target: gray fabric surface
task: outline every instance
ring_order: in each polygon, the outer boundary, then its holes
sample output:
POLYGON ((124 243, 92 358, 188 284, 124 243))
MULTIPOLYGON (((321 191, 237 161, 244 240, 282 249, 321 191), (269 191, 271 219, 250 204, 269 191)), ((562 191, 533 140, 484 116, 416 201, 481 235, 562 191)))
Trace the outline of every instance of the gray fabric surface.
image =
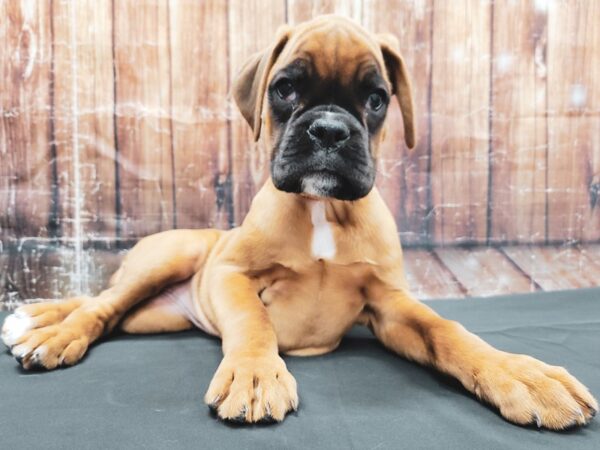
MULTIPOLYGON (((226 425, 214 418, 202 402, 202 396, 221 357, 220 342, 197 332, 137 337, 116 336, 93 347, 83 362, 75 367, 48 373, 29 373, 21 371, 9 353, 0 352, 0 447, 4 449, 205 448, 283 449, 287 448, 434 449, 554 448, 559 449, 600 448, 600 422, 598 418, 585 428, 561 433, 518 427, 507 423, 492 409, 482 405, 451 380, 393 355, 384 349, 364 329, 353 329, 336 352, 322 357, 285 359, 298 382, 301 405, 299 411, 278 425, 241 427, 226 425)), ((521 295, 500 298, 429 302, 431 306, 448 318, 456 319, 494 345, 504 350, 530 354, 552 364, 564 365, 599 397, 600 391, 600 288, 565 292, 521 295)))

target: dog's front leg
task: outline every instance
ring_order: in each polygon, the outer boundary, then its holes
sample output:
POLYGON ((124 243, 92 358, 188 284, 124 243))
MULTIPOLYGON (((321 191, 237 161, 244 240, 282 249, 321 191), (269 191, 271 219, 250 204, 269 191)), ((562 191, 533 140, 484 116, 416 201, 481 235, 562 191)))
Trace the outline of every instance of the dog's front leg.
POLYGON ((224 357, 216 372, 205 396, 205 401, 222 419, 240 422, 258 422, 281 421, 288 411, 297 409, 298 400, 296 382, 287 369, 285 363, 278 353, 277 337, 264 306, 258 297, 255 287, 250 279, 239 273, 229 272, 211 278, 210 298, 213 311, 222 339, 224 357))
POLYGON ((435 368, 458 379, 465 388, 480 398, 496 406, 506 419, 518 424, 531 424, 557 430, 588 423, 597 411, 598 405, 595 399, 583 385, 563 368, 549 365, 529 356, 507 353, 494 348, 456 322, 443 319, 427 306, 412 298, 408 293, 398 290, 380 288, 373 290, 373 297, 369 303, 369 323, 377 337, 389 348, 408 358, 435 368))

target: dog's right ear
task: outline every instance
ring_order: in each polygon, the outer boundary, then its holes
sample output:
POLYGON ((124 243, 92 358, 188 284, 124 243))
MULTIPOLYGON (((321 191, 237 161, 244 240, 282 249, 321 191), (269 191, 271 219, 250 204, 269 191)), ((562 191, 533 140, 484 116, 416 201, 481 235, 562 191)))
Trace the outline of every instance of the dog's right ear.
POLYGON ((277 30, 275 42, 266 49, 251 56, 241 69, 233 83, 233 96, 243 116, 251 127, 253 131, 255 141, 259 140, 262 120, 262 109, 265 92, 270 71, 278 57, 282 51, 290 37, 292 28, 290 26, 284 25, 277 30))

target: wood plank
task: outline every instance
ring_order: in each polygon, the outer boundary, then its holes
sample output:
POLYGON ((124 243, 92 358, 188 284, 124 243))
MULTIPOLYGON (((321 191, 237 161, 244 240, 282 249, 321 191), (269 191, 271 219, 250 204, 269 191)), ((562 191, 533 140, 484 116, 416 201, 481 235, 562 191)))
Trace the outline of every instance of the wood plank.
POLYGON ((56 181, 54 176, 51 117, 52 51, 52 28, 49 2, 21 2, 17 0, 0 2, 0 89, 0 236, 3 241, 29 236, 47 237, 55 234, 55 194, 54 185, 56 181))
MULTIPOLYGON (((76 250, 71 247, 55 246, 39 241, 25 241, 22 245, 6 247, 0 254, 0 309, 11 309, 26 301, 32 301, 36 299, 55 299, 68 297, 79 293, 73 280, 73 271, 71 267, 65 265, 65 261, 74 259, 76 250)), ((90 260, 87 266, 87 273, 90 279, 85 294, 97 294, 106 287, 107 281, 111 274, 116 271, 126 251, 104 250, 96 250, 86 254, 90 260)))
POLYGON ((309 20, 314 17, 325 14, 336 14, 345 16, 361 22, 363 13, 363 0, 354 0, 350 1, 346 0, 287 0, 288 22, 291 24, 295 24, 309 20))
POLYGON ((87 293, 95 280, 90 278, 95 273, 93 256, 82 249, 87 241, 112 240, 116 238, 115 172, 114 85, 112 54, 112 8, 110 3, 86 0, 78 2, 55 1, 52 8, 54 63, 53 119, 56 153, 56 163, 60 201, 59 216, 62 241, 71 248, 53 252, 54 265, 70 275, 70 284, 66 282, 58 285, 63 291, 45 294, 56 298, 71 293, 87 293), (61 266, 59 262, 61 256, 65 256, 61 266))
POLYGON ((114 239, 116 219, 115 196, 115 143, 113 110, 114 104, 114 83, 112 59, 112 9, 110 3, 87 0, 75 2, 62 1, 54 3, 52 9, 54 29, 54 122, 60 202, 60 217, 63 237, 79 246, 84 240, 97 239, 114 239))
POLYGON ((489 247, 471 249, 453 248, 436 249, 435 253, 456 278, 465 288, 469 296, 486 296, 507 294, 519 292, 530 292, 535 291, 535 284, 507 258, 499 250, 489 247))
POLYGON ((548 235, 549 240, 598 240, 600 236, 600 82, 600 1, 575 0, 568 2, 547 2, 548 14, 548 130, 549 135, 548 160, 548 235))
POLYGON ((376 33, 393 33, 400 41, 400 48, 412 78, 417 121, 417 146, 410 151, 405 145, 402 121, 399 106, 394 98, 388 111, 386 137, 377 155, 378 169, 377 186, 396 219, 403 244, 422 244, 430 242, 430 187, 429 166, 430 162, 429 89, 431 78, 431 38, 432 0, 411 0, 395 1, 365 0, 364 9, 364 26, 376 33))
POLYGON ((406 278, 411 291, 418 299, 426 299, 461 298, 465 296, 464 288, 445 266, 441 263, 432 252, 425 250, 417 250, 412 249, 404 251, 404 266, 406 278))
POLYGON ((546 118, 546 86, 547 70, 545 56, 545 48, 547 40, 547 14, 532 2, 494 2, 492 85, 493 92, 492 137, 493 150, 491 164, 492 191, 490 197, 491 221, 490 240, 498 242, 516 241, 523 242, 545 242, 545 237, 547 123, 546 118))
POLYGON ((431 131, 432 147, 431 173, 434 220, 434 238, 437 243, 482 242, 487 238, 488 159, 489 143, 490 24, 491 2, 483 1, 459 0, 450 2, 436 2, 433 23, 433 41, 431 111, 432 127, 431 131))
MULTIPOLYGON (((272 41, 278 27, 285 23, 285 2, 279 2, 272 4, 269 8, 265 8, 264 2, 257 0, 231 0, 229 11, 229 58, 231 83, 247 59, 253 54, 266 48, 272 41)), ((251 201, 257 191, 262 186, 269 175, 269 167, 270 155, 269 151, 255 144, 249 127, 232 101, 231 110, 231 133, 234 209, 234 224, 240 224, 249 209, 251 201)))
POLYGON ((0 241, 0 311, 11 309, 15 303, 15 299, 16 295, 11 293, 11 285, 7 275, 8 274, 9 260, 9 253, 2 243, 4 241, 0 241))
POLYGON ((171 111, 177 215, 177 227, 184 228, 228 227, 233 218, 232 192, 228 142, 228 26, 227 3, 219 0, 198 1, 192 0, 169 2, 170 52, 172 95, 172 106, 171 111))
MULTIPOLYGON (((580 246, 582 253, 588 257, 594 264, 600 265, 600 244, 584 244, 580 246)), ((600 274, 598 274, 598 285, 600 285, 600 274)))
POLYGON ((505 254, 509 257, 525 272, 545 290, 558 290, 597 286, 600 274, 600 263, 598 259, 594 259, 578 247, 562 246, 549 246, 545 247, 529 246, 503 247, 505 254))
POLYGON ((171 123, 171 88, 184 90, 184 86, 172 86, 170 77, 169 36, 169 8, 167 0, 158 0, 151 2, 115 2, 114 7, 114 63, 116 91, 115 104, 119 187, 117 208, 122 215, 118 224, 120 237, 132 239, 174 227, 172 146, 171 123))

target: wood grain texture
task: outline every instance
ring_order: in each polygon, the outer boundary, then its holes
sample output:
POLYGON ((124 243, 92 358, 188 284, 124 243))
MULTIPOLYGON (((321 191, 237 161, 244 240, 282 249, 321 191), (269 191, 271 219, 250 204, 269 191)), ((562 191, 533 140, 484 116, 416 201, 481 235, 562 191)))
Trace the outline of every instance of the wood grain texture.
POLYGON ((364 25, 375 33, 393 33, 399 41, 401 53, 411 74, 417 121, 417 146, 410 151, 404 143, 404 134, 399 106, 395 98, 388 110, 386 137, 378 156, 377 184, 385 201, 396 218, 403 243, 413 245, 423 244, 429 242, 431 222, 431 195, 429 174, 430 156, 430 111, 429 99, 431 79, 431 64, 432 0, 404 0, 400 1, 366 0, 364 7, 364 25))
POLYGON ((488 172, 489 133, 490 33, 491 2, 483 1, 460 0, 449 2, 436 2, 433 17, 433 41, 431 111, 431 138, 432 142, 431 183, 434 220, 432 240, 436 242, 484 242, 487 238, 488 172))
POLYGON ((452 273, 437 257, 433 252, 425 250, 419 250, 412 249, 404 251, 404 266, 406 278, 411 292, 419 299, 430 299, 461 298, 465 296, 466 290, 452 273))
MULTIPOLYGON (((586 244, 579 247, 582 253, 587 256, 587 258, 595 265, 593 267, 600 266, 600 244, 586 244)), ((596 279, 600 280, 600 272, 596 273, 596 279)), ((598 283, 600 285, 600 281, 598 283)))
POLYGON ((549 246, 545 247, 531 246, 515 246, 503 248, 505 253, 544 290, 555 290, 570 289, 597 286, 600 274, 600 260, 597 253, 587 251, 579 247, 563 246, 549 246))
POLYGON ((171 128, 171 88, 169 30, 169 2, 165 0, 138 2, 127 0, 113 4, 115 93, 116 138, 119 185, 119 202, 117 206, 120 213, 119 230, 121 238, 139 237, 174 227, 175 215, 173 200, 173 146, 171 128))
MULTIPOLYGON (((546 290, 568 289, 597 286, 600 278, 600 244, 573 247, 565 246, 507 246, 496 249, 475 248, 471 249, 437 249, 438 253, 443 256, 443 260, 432 251, 415 249, 404 250, 404 260, 406 277, 412 292, 420 299, 439 299, 469 297, 475 295, 486 296, 531 291, 534 287, 546 290)), ((71 272, 65 269, 65 261, 74 259, 75 253, 73 248, 62 248, 37 242, 29 241, 20 246, 6 247, 0 254, 0 310, 14 307, 28 299, 43 298, 55 298, 75 293, 71 272)), ((88 253, 89 282, 85 293, 97 294, 104 286, 109 277, 116 269, 126 251, 98 250, 88 253)))
POLYGON ((228 106, 227 102, 228 82, 228 28, 227 3, 219 0, 196 1, 186 0, 169 2, 169 41, 172 106, 170 112, 173 145, 176 216, 176 227, 183 228, 216 227, 228 228, 232 218, 232 176, 230 168, 230 151, 228 139, 228 106))
POLYGON ((442 248, 434 251, 443 263, 447 267, 466 290, 468 296, 482 296, 499 295, 520 292, 531 292, 535 290, 535 285, 525 272, 520 270, 507 258, 499 250, 492 248, 469 249, 453 248, 442 248))
POLYGON ((365 8, 363 0, 284 0, 287 2, 288 22, 293 25, 310 19, 317 16, 325 14, 339 14, 351 18, 360 23, 363 18, 363 8, 365 8))
POLYGON ((600 82, 600 3, 596 1, 578 0, 567 2, 548 2, 548 173, 548 240, 596 240, 600 238, 600 82))
POLYGON ((31 241, 19 246, 11 246, 0 253, 0 310, 13 308, 24 302, 35 301, 42 299, 57 299, 80 294, 97 294, 106 287, 107 280, 117 269, 124 255, 125 251, 105 250, 99 250, 87 253, 88 262, 86 266, 88 278, 88 282, 83 291, 78 290, 79 286, 73 280, 73 271, 66 262, 74 260, 76 256, 76 249, 69 247, 59 247, 37 242, 31 241))
POLYGON ((545 210, 546 206, 546 154, 547 150, 546 93, 547 70, 546 59, 547 30, 546 25, 547 14, 532 2, 503 2, 494 4, 493 13, 492 115, 491 120, 492 138, 490 202, 488 208, 491 220, 489 233, 491 242, 517 241, 522 242, 544 242, 546 238, 545 210))
POLYGON ((52 76, 52 30, 50 2, 25 2, 11 0, 0 2, 0 212, 0 236, 6 245, 7 240, 26 237, 49 237, 56 232, 54 193, 53 186, 56 182, 53 165, 51 92, 52 76))
MULTIPOLYGON (((278 28, 285 23, 286 17, 285 3, 281 1, 270 3, 269 7, 265 9, 265 2, 258 0, 234 0, 230 2, 229 15, 229 31, 230 85, 246 60, 253 54, 266 48, 272 41, 278 28)), ((233 190, 235 224, 240 224, 249 209, 252 198, 268 177, 270 156, 268 149, 260 148, 254 141, 249 127, 237 109, 231 97, 230 104, 231 124, 232 166, 234 175, 233 190)))
POLYGON ((373 31, 395 33, 413 77, 419 123, 419 144, 411 153, 404 148, 399 111, 395 104, 390 109, 388 136, 379 159, 378 184, 395 217, 405 244, 418 245, 497 242, 598 241, 600 232, 600 2, 586 0, 517 2, 480 0, 285 0, 224 2, 216 0, 28 1, 4 0, 0 6, 0 84, 0 234, 4 239, 57 237, 74 242, 132 239, 171 227, 228 227, 241 222, 255 193, 268 175, 269 149, 258 151, 230 96, 231 83, 244 61, 254 52, 267 46, 282 23, 294 24, 320 14, 337 13, 353 18, 373 31))
POLYGON ((112 58, 112 7, 110 2, 77 1, 54 1, 52 11, 54 30, 54 101, 53 105, 57 171, 59 184, 60 214, 63 238, 70 242, 102 238, 111 240, 115 238, 116 211, 115 202, 115 141, 113 113, 114 103, 114 84, 112 58))

